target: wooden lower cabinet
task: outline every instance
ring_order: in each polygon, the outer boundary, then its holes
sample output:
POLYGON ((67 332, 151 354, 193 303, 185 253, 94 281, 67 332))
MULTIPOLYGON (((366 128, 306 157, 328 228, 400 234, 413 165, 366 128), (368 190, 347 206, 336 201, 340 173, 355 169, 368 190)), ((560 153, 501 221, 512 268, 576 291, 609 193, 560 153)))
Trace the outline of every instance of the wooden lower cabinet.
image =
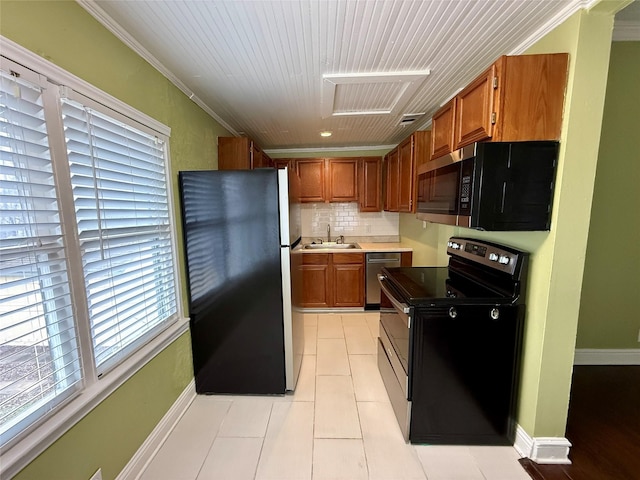
POLYGON ((364 283, 365 279, 364 264, 364 253, 334 253, 332 258, 333 264, 333 307, 357 307, 364 306, 364 283))
POLYGON ((311 253, 303 255, 301 268, 302 288, 301 306, 305 308, 352 307, 364 307, 364 253, 311 253))
POLYGON ((302 280, 302 291, 301 306, 307 308, 323 308, 330 307, 332 296, 331 283, 332 277, 330 273, 330 254, 326 253, 311 253, 302 255, 302 263, 301 267, 302 271, 300 277, 302 280))

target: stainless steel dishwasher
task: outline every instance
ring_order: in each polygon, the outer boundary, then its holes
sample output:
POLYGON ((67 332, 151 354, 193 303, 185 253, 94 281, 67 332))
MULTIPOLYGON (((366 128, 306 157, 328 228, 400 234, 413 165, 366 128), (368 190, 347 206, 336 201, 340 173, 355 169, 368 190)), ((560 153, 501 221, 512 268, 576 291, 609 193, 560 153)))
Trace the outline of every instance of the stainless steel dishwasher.
POLYGON ((366 260, 366 290, 365 309, 375 310, 380 308, 380 287, 378 282, 377 275, 383 267, 401 267, 401 253, 397 252, 371 252, 365 254, 366 260))

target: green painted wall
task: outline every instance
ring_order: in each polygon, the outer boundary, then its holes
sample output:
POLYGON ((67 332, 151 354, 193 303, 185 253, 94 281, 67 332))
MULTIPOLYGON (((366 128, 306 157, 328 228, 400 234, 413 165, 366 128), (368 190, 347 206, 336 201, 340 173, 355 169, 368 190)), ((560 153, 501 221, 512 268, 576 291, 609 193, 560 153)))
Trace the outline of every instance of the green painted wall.
MULTIPOLYGON (((172 128, 170 147, 174 196, 177 200, 177 171, 189 169, 217 169, 217 137, 231 135, 152 67, 105 29, 76 3, 71 1, 2 1, 0 5, 0 33, 8 38, 172 128)), ((86 480, 101 466, 104 480, 115 478, 193 377, 189 334, 186 333, 168 347, 16 476, 17 480, 47 479, 86 480)), ((176 200, 176 213, 180 210, 176 200)), ((177 237, 181 244, 181 231, 177 237)))
POLYGON ((640 123, 640 41, 630 42, 614 42, 612 45, 602 130, 589 232, 578 327, 577 348, 626 349, 639 349, 638 336, 640 329, 640 316, 637 312, 636 301, 640 284, 640 249, 640 197, 637 193, 640 182, 640 157, 637 143, 640 123))
POLYGON ((413 248, 413 266, 446 266, 448 262, 448 257, 444 246, 451 235, 451 227, 417 220, 415 214, 404 213, 399 214, 399 229, 402 243, 413 248))
MULTIPOLYGON (((526 321, 524 337, 522 375, 517 416, 518 422, 530 436, 563 437, 565 432, 583 272, 604 99, 612 29, 614 8, 606 13, 595 7, 590 13, 580 11, 544 37, 526 52, 530 54, 565 52, 570 54, 569 74, 564 113, 560 155, 552 219, 551 232, 483 232, 441 225, 431 236, 421 230, 421 222, 407 215, 401 217, 400 234, 403 241, 410 240, 423 245, 424 258, 435 258, 439 264, 449 235, 459 235, 492 240, 524 249, 531 252, 526 321)), ((621 8, 625 1, 606 2, 610 7, 614 4, 621 8)))
POLYGON ((100 466, 103 480, 114 479, 124 467, 193 377, 191 363, 191 348, 189 335, 185 334, 165 349, 133 377, 113 393, 17 475, 14 480, 88 480, 100 466))
POLYGON ((554 227, 538 252, 542 265, 532 283, 545 305, 532 316, 537 326, 544 328, 537 332, 541 342, 531 346, 532 357, 525 360, 525 376, 522 389, 523 397, 520 406, 520 424, 533 436, 564 436, 569 398, 582 279, 601 126, 614 15, 593 10, 589 12, 580 12, 537 43, 528 53, 569 51, 571 59, 562 136, 561 159, 559 165, 554 217, 554 227))

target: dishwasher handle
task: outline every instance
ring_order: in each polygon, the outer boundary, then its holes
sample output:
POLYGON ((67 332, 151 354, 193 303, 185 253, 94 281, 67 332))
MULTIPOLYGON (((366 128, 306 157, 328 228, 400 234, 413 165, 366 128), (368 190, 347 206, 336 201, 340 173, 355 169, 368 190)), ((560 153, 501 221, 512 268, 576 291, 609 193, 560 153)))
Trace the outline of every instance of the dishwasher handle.
POLYGON ((367 263, 371 263, 371 264, 375 263, 388 264, 395 263, 399 263, 401 259, 397 258, 367 258, 367 263))
POLYGON ((396 299, 393 294, 385 284, 387 277, 383 274, 378 274, 377 276, 380 286, 382 290, 395 308, 399 311, 405 314, 410 314, 410 308, 407 304, 396 299))

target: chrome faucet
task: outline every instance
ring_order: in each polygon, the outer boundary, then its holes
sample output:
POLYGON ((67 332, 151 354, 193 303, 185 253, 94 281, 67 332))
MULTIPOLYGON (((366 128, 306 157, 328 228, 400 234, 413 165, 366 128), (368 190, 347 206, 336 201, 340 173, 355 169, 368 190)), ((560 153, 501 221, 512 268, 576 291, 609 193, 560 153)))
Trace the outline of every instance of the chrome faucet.
POLYGON ((327 241, 329 242, 331 241, 330 236, 331 231, 330 224, 328 224, 327 227, 327 241))

